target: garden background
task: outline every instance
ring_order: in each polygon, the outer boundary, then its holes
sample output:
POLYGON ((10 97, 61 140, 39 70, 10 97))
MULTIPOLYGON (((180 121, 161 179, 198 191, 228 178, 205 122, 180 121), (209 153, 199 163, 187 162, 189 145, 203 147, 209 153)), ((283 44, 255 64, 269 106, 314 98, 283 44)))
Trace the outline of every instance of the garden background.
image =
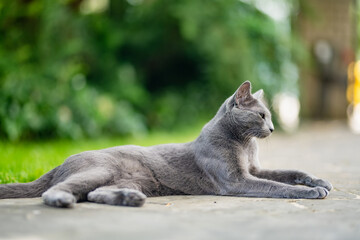
MULTIPOLYGON (((96 149, 123 144, 153 145, 161 143, 191 141, 197 136, 203 124, 211 118, 224 100, 235 91, 243 81, 250 80, 255 90, 262 88, 266 94, 266 99, 273 113, 277 127, 293 131, 299 125, 300 103, 312 98, 302 98, 312 85, 302 83, 302 77, 315 69, 322 69, 303 35, 302 24, 304 18, 321 22, 321 15, 309 1, 286 0, 183 0, 179 1, 157 0, 14 0, 0 2, 0 183, 30 181, 63 162, 66 157, 84 150, 96 149), (292 126, 287 126, 276 102, 277 97, 286 94, 285 102, 293 102, 289 110, 295 110, 292 126)), ((355 1, 345 1, 348 7, 348 15, 356 17, 357 10, 355 1)), ((340 73, 340 90, 345 96, 347 75, 340 73)), ((355 44, 352 44, 345 68, 355 59, 355 44)), ((303 116, 312 118, 311 112, 303 107, 303 116)), ((326 44, 320 49, 320 55, 326 54, 326 44)), ((346 109, 344 114, 336 117, 345 119, 346 109)), ((350 36, 356 39, 356 31, 350 36)), ((326 114, 315 117, 327 118, 326 114)), ((345 97, 341 101, 347 102, 345 97)))

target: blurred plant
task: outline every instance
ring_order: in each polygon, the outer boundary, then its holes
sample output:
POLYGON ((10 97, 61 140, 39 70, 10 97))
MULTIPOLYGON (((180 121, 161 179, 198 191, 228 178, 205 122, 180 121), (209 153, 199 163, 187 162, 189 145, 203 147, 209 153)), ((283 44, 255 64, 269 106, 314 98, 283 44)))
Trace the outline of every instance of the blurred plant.
MULTIPOLYGON (((14 0, 0 1, 0 135, 9 140, 56 137, 68 137, 73 138, 94 137, 104 133, 122 135, 144 133, 147 129, 166 128, 190 124, 202 118, 213 115, 220 103, 245 80, 250 79, 256 88, 264 88, 270 99, 283 88, 295 91, 298 77, 297 68, 292 56, 294 39, 285 24, 279 24, 260 7, 263 1, 215 0, 211 1, 197 0, 168 1, 162 0, 14 0)), ((292 11, 292 1, 279 1, 284 3, 292 11)))

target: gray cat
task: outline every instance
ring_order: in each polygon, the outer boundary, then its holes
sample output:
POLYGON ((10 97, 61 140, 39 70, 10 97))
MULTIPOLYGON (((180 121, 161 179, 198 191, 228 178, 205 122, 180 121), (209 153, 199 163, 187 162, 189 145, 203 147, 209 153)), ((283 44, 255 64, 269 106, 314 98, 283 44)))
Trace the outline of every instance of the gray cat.
POLYGON ((235 93, 224 102, 213 119, 204 126, 198 138, 192 142, 181 144, 167 144, 148 147, 132 146, 122 146, 93 151, 87 151, 70 157, 61 165, 52 170, 33 182, 0 185, 0 199, 9 198, 21 198, 42 197, 45 204, 56 207, 73 207, 76 202, 85 201, 115 205, 130 206, 142 206, 147 196, 184 195, 221 195, 245 197, 282 198, 306 198, 310 199, 325 198, 333 187, 330 183, 299 171, 279 170, 264 170, 260 168, 256 138, 264 138, 270 135, 274 129, 269 110, 264 105, 261 100, 263 93, 262 89, 251 95, 251 82, 245 81, 235 93), (293 186, 301 184, 306 186, 293 186))

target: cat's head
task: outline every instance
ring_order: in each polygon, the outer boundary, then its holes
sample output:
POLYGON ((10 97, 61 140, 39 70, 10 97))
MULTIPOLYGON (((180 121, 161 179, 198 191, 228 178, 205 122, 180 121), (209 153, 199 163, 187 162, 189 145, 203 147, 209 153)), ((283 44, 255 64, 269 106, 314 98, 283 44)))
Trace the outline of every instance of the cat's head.
POLYGON ((232 97, 227 100, 226 107, 226 112, 225 116, 228 118, 228 122, 232 124, 231 125, 232 131, 236 131, 236 132, 244 137, 253 137, 264 138, 270 135, 274 130, 274 126, 271 120, 271 113, 267 108, 262 101, 263 97, 263 90, 259 90, 253 94, 251 92, 251 84, 248 80, 239 87, 232 97))

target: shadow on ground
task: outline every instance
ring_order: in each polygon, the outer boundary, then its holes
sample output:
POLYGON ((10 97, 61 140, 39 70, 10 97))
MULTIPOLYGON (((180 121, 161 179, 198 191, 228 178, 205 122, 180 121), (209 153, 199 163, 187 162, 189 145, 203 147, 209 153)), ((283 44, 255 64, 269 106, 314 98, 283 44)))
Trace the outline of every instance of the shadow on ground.
POLYGON ((295 135, 278 134, 260 142, 260 157, 263 167, 303 170, 330 181, 335 188, 325 200, 301 200, 245 198, 210 196, 178 196, 149 198, 143 208, 116 207, 89 203, 80 203, 73 209, 55 209, 43 205, 40 199, 28 199, 0 200, 0 239, 20 239, 31 240, 54 239, 358 239, 360 235, 360 137, 350 133, 344 124, 338 123, 319 123, 305 126, 295 135))

